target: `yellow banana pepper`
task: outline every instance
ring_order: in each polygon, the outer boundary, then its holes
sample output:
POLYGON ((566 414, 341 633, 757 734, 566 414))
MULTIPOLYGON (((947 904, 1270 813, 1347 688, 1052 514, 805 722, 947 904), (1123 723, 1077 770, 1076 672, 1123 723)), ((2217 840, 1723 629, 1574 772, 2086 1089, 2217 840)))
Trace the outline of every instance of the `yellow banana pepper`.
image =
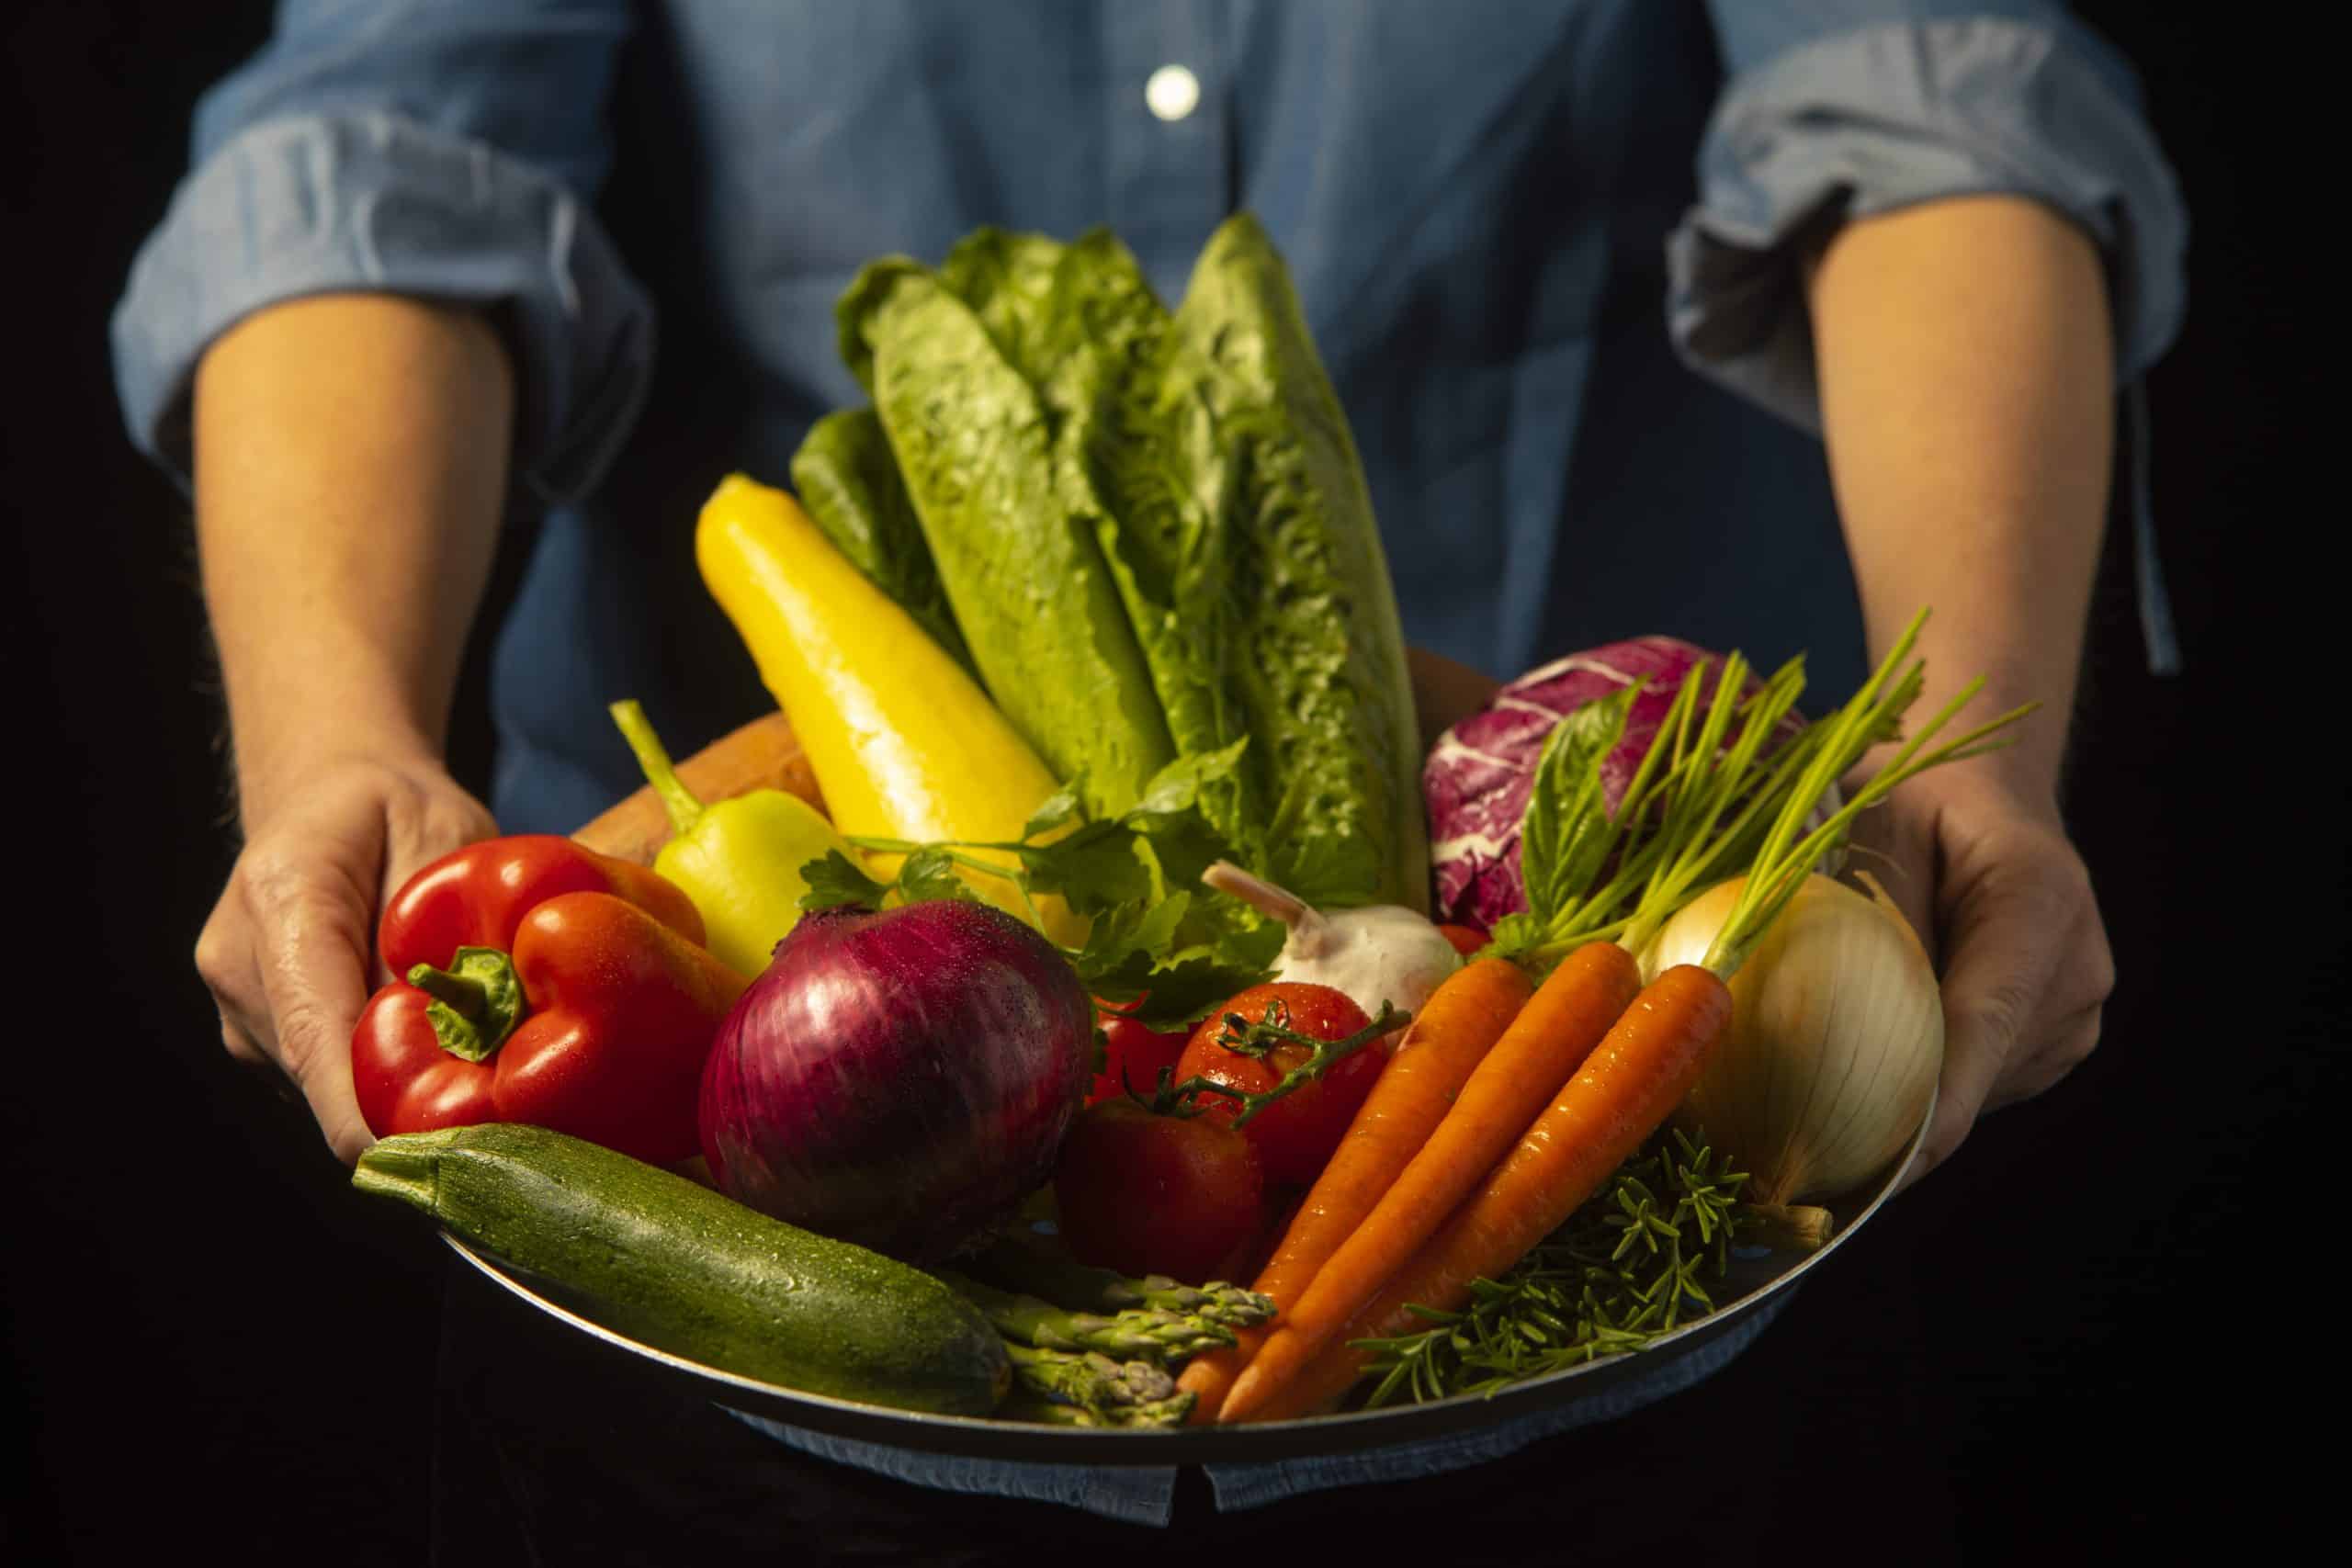
POLYGON ((778 789, 759 789, 707 806, 685 787, 639 704, 628 699, 608 707, 670 818, 673 837, 657 852, 652 869, 685 892, 705 924, 707 948, 723 963, 746 976, 756 977, 767 967, 775 946, 800 919, 799 900, 808 890, 800 868, 835 849, 854 861, 851 848, 825 818, 797 795, 778 789))
MULTIPOLYGON (((1060 784, 978 684, 899 605, 868 581, 823 535, 788 493, 734 474, 722 481, 702 510, 695 543, 705 584, 735 626, 804 749, 837 829, 848 837, 998 842, 1018 840, 1030 816, 1060 784)), ((965 870, 979 897, 1026 919, 1029 908, 1011 879, 965 870)), ((1085 926, 1057 900, 1040 898, 1036 908, 1047 935, 1068 945, 1082 941, 1085 926)), ((1008 853, 987 857, 1010 865, 1008 853)))

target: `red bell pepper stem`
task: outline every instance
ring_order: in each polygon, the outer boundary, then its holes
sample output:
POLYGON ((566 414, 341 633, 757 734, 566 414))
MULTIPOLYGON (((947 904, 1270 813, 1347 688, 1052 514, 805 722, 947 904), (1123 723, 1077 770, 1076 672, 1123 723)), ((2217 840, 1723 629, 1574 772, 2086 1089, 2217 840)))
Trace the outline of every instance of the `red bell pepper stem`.
POLYGON ((470 976, 452 973, 421 963, 413 968, 405 977, 408 983, 424 991, 470 1021, 480 1018, 487 1004, 487 987, 482 982, 470 976))
POLYGON ((509 1037, 528 1010, 510 955, 492 948, 463 945, 457 950, 447 969, 422 963, 411 967, 404 979, 435 998, 425 1011, 440 1046, 451 1055, 469 1062, 484 1062, 509 1037))

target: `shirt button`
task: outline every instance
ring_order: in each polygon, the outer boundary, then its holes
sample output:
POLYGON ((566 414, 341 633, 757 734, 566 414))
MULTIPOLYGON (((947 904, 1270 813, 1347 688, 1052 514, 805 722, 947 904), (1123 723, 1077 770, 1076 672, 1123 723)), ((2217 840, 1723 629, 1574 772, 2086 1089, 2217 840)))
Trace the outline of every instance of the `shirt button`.
POLYGON ((1193 73, 1182 65, 1171 64, 1159 67, 1148 79, 1145 89, 1147 105, 1152 114, 1162 121, 1174 122, 1186 118, 1198 105, 1201 86, 1193 73))

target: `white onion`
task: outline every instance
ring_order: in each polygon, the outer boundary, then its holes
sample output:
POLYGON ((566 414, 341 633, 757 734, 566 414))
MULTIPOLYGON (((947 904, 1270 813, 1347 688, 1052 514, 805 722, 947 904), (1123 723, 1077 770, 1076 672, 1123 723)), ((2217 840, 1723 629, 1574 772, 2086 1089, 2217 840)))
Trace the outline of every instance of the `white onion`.
MULTIPOLYGON (((1882 1172, 1916 1134, 1931 1100, 1941 1066, 1945 1031, 1934 970, 1915 932, 1881 891, 1867 894, 1815 874, 1801 888, 1729 982, 1736 1006, 1731 1023, 1674 1119, 1752 1177, 1751 1201, 1786 1204, 1849 1191, 1882 1172)), ((1676 964, 1698 964, 1737 897, 1741 878, 1711 888, 1673 917, 1640 956, 1645 981, 1676 964)))

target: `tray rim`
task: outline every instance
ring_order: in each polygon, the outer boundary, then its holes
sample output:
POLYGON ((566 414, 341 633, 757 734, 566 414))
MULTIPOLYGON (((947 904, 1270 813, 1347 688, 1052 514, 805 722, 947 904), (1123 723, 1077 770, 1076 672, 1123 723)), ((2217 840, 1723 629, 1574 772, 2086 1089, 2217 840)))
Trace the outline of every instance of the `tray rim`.
POLYGON ((490 1281, 558 1322, 733 1411, 841 1438, 984 1461, 1144 1467, 1328 1457, 1442 1437, 1583 1403, 1611 1387, 1689 1357, 1736 1327, 1835 1253, 1895 1195, 1924 1145, 1938 1097, 1932 1093, 1918 1127, 1877 1184, 1830 1205, 1839 1223, 1828 1242, 1720 1307, 1660 1337, 1644 1349, 1586 1363, 1487 1393, 1275 1422, 1147 1430, 1108 1430, 914 1412, 785 1388, 713 1368, 629 1337, 540 1292, 521 1271, 442 1229, 443 1242, 490 1281))

